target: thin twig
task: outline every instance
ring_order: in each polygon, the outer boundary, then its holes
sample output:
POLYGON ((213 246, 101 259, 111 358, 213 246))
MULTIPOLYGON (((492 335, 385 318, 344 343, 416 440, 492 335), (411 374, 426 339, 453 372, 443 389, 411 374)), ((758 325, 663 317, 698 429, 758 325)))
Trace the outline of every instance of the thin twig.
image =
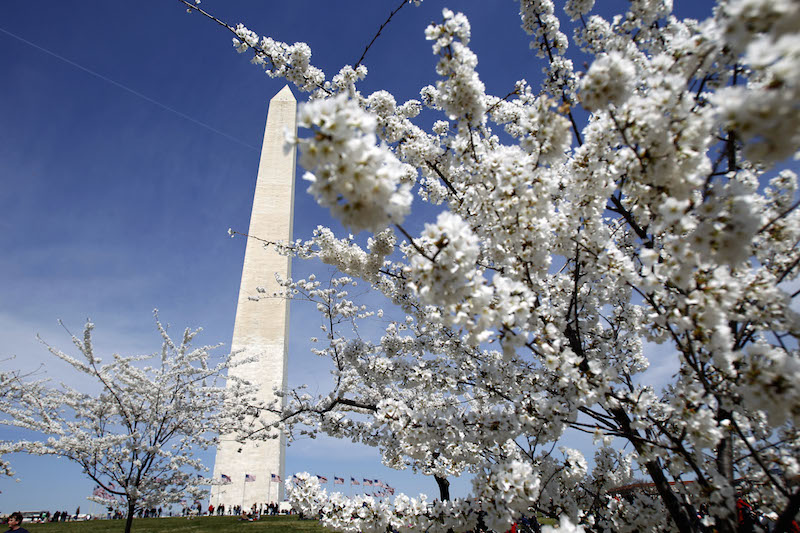
POLYGON ((435 263, 435 258, 430 257, 420 246, 415 243, 413 237, 399 224, 395 224, 395 226, 409 241, 409 242, 414 249, 424 257, 433 263, 435 263))
MULTIPOLYGON (((194 4, 187 0, 179 0, 177 1, 187 6, 188 10, 192 10, 197 12, 212 20, 225 28, 238 37, 238 35, 235 28, 194 4)), ((256 46, 247 45, 254 50, 255 55, 260 55, 267 58, 271 62, 274 67, 275 64, 273 58, 267 53, 256 45, 256 46)), ((317 88, 331 95, 333 91, 318 83, 313 83, 317 88)), ((304 81, 308 84, 308 78, 303 76, 304 81)), ((286 68, 293 68, 289 64, 286 68)))
POLYGON ((390 14, 386 20, 379 28, 377 32, 370 42, 366 47, 363 52, 361 56, 354 66, 354 70, 358 68, 361 64, 369 50, 374 43, 381 34, 382 30, 386 27, 391 20, 394 15, 408 3, 408 0, 401 0, 401 2, 390 14))
POLYGON ((800 264, 800 256, 798 256, 784 271, 777 279, 777 283, 781 283, 798 264, 800 264))
POLYGON ((459 197, 458 192, 441 171, 433 162, 426 160, 426 164, 435 172, 451 193, 452 193, 460 203, 464 201, 459 197))
POLYGON ((232 238, 235 234, 236 235, 242 236, 249 239, 253 239, 261 242, 267 245, 275 245, 280 243, 275 241, 271 241, 251 235, 234 230, 229 230, 229 234, 230 234, 232 238))
POLYGON ((757 233, 761 233, 770 227, 771 225, 780 220, 788 215, 794 210, 800 206, 800 200, 796 202, 784 212, 772 219, 759 229, 757 233))
POLYGON ((234 28, 203 9, 198 7, 196 4, 192 3, 187 0, 178 0, 179 2, 184 4, 190 9, 198 12, 222 26, 235 33, 235 28, 234 28))
POLYGON ((487 115, 491 113, 501 102, 506 101, 512 96, 516 94, 519 94, 518 90, 515 89, 507 94, 506 96, 500 99, 488 108, 486 112, 487 115))
POLYGON ((751 445, 746 436, 736 421, 734 417, 730 417, 729 419, 733 427, 740 437, 750 452, 753 459, 761 468, 766 477, 770 480, 775 488, 783 495, 788 498, 790 495, 789 491, 774 477, 767 465, 763 462, 761 457, 757 450, 751 445))
POLYGON ((647 233, 645 229, 639 226, 638 222, 634 219, 632 214, 629 210, 625 208, 621 201, 618 197, 612 195, 610 199, 613 204, 613 207, 606 207, 610 210, 623 216, 624 219, 642 241, 646 248, 653 248, 654 245, 653 240, 647 233))

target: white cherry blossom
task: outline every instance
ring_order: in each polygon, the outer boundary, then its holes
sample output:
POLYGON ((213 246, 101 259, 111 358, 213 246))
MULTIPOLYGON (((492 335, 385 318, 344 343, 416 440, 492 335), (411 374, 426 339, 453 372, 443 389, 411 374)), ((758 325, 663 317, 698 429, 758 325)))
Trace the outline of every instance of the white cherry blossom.
POLYGON ((344 274, 328 288, 313 280, 285 280, 286 297, 307 299, 317 305, 326 326, 314 352, 331 360, 334 390, 318 395, 290 390, 283 422, 293 436, 319 432, 375 446, 386 465, 434 477, 441 501, 404 495, 382 500, 328 494, 308 475, 288 488, 295 506, 339 531, 471 531, 482 525, 504 532, 513 522, 541 514, 559 522, 553 531, 698 531, 701 523, 723 532, 735 532, 737 489, 786 526, 796 511, 800 404, 799 321, 800 223, 796 170, 790 160, 800 147, 800 4, 793 0, 722 0, 697 19, 678 19, 669 0, 632 0, 610 17, 608 5, 587 1, 519 0, 520 29, 544 64, 541 80, 521 63, 519 80, 500 94, 489 94, 470 36, 479 23, 454 10, 431 6, 435 20, 416 37, 430 41, 437 65, 417 98, 403 102, 387 88, 362 95, 367 68, 344 66, 330 81, 310 63, 310 49, 259 37, 243 27, 236 29, 239 49, 254 49, 256 62, 312 95, 301 111, 300 147, 312 194, 351 230, 372 232, 367 238, 338 235, 321 227, 306 241, 279 245, 282 252, 323 261, 344 274), (350 299, 344 286, 364 282, 386 297, 385 313, 368 311, 350 299), (472 495, 464 499, 447 499, 448 477, 473 475, 472 495), (570 443, 577 432, 594 438, 594 460, 570 443), (381 315, 385 328, 372 338, 358 324, 381 315), (422 234, 411 234, 403 221, 420 213, 422 234))
POLYGON ((161 349, 152 354, 129 356, 111 354, 105 362, 96 354, 92 337, 95 324, 88 322, 81 337, 72 336, 72 343, 79 354, 74 356, 48 345, 49 351, 88 378, 98 392, 91 393, 43 381, 21 381, 0 399, 0 409, 7 415, 0 423, 38 432, 42 439, 0 443, 0 453, 25 452, 31 454, 63 457, 79 465, 85 474, 103 490, 104 504, 121 507, 127 518, 124 530, 130 532, 135 510, 181 502, 188 497, 203 498, 212 482, 203 476, 207 469, 195 452, 217 445, 221 434, 236 437, 252 430, 252 412, 264 407, 256 402, 252 385, 230 379, 227 387, 224 382, 224 370, 247 360, 225 358, 216 365, 210 365, 212 345, 192 348, 191 344, 199 331, 184 330, 179 343, 173 341, 156 315, 156 323, 162 342, 161 349))

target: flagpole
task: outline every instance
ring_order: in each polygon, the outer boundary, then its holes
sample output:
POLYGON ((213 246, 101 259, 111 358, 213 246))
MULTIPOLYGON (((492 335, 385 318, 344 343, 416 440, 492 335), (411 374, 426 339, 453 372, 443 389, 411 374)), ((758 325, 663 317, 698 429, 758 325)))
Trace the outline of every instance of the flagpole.
POLYGON ((243 485, 242 501, 241 506, 243 512, 244 510, 245 495, 246 487, 246 473, 244 478, 243 485))

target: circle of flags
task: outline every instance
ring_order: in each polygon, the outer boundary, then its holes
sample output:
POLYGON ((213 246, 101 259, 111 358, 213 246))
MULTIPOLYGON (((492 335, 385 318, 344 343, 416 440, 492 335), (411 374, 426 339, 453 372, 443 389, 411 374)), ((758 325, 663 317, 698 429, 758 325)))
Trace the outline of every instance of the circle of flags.
MULTIPOLYGON (((350 476, 350 486, 373 487, 371 496, 382 497, 395 494, 395 489, 388 484, 379 479, 362 478, 360 482, 357 478, 350 476)), ((227 484, 232 483, 232 479, 228 474, 221 473, 220 476, 222 484, 227 484)), ((334 475, 333 480, 333 485, 345 485, 345 478, 334 475)), ((270 483, 281 483, 281 478, 278 474, 270 473, 270 483)), ((245 482, 256 482, 256 475, 245 473, 245 482)), ((316 475, 320 484, 328 484, 328 478, 322 475, 316 475)), ((297 483, 298 479, 296 475, 292 475, 292 481, 297 483)))
MULTIPOLYGON (((379 479, 362 478, 360 482, 357 478, 350 476, 350 486, 356 486, 373 487, 372 492, 372 496, 379 497, 383 497, 395 494, 395 489, 388 484, 379 479)), ((345 479, 346 478, 334 475, 333 480, 333 485, 345 485, 345 479)), ((316 476, 320 484, 327 484, 329 479, 325 476, 317 474, 316 476)), ((296 483, 299 482, 299 478, 295 475, 292 476, 292 481, 296 483)))

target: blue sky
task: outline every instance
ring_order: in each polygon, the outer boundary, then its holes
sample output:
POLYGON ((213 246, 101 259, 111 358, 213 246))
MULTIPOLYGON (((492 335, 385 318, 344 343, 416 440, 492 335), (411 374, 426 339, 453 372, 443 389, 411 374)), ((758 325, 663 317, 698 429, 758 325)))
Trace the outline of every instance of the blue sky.
MULTIPOLYGON (((176 329, 203 326, 202 343, 230 343, 245 240, 228 238, 227 229, 247 230, 268 100, 283 87, 233 50, 230 35, 199 15, 188 15, 177 1, 112 2, 100 0, 75 2, 4 0, 0 5, 0 203, 0 358, 6 368, 36 369, 44 361, 48 378, 71 379, 35 339, 37 332, 53 345, 67 347, 70 339, 56 322, 61 318, 72 332, 79 332, 88 316, 95 322, 97 344, 104 353, 152 352, 159 342, 151 314, 153 307, 176 329)), ((353 64, 398 1, 298 2, 205 0, 202 6, 230 23, 243 22, 255 31, 289 42, 307 41, 313 49, 312 62, 331 76, 344 64, 353 64)), ((371 73, 361 87, 364 94, 387 88, 401 101, 418 97, 419 88, 435 81, 434 60, 423 32, 429 21, 440 20, 443 3, 427 0, 422 7, 406 6, 391 22, 365 59, 371 73)), ((506 95, 519 78, 537 83, 542 63, 528 47, 529 38, 520 28, 517 3, 464 0, 449 5, 470 16, 481 76, 491 94, 506 95)), ((91 508, 85 499, 93 485, 65 460, 13 457, 20 482, 0 478, 0 511, 91 508)), ((286 470, 385 479, 402 491, 436 493, 433 480, 382 468, 376 451, 324 438, 290 446, 286 470)), ((292 305, 290 384, 325 383, 325 371, 309 353, 302 325, 315 318, 312 310, 292 305)), ((295 201, 295 238, 307 238, 318 224, 333 224, 326 212, 315 205, 299 181, 295 201)), ((315 266, 294 262, 295 276, 306 276, 315 266)), ((420 232, 425 216, 408 221, 412 235, 420 232)), ((454 483, 454 495, 464 495, 466 483, 454 483)), ((17 435, 4 427, 0 439, 17 435)))

